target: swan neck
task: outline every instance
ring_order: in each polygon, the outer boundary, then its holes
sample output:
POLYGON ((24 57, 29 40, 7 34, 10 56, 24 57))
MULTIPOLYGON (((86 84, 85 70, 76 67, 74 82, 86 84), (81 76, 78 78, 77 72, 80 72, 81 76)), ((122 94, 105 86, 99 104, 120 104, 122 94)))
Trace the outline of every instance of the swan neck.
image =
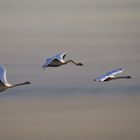
POLYGON ((70 63, 71 62, 76 65, 78 64, 76 63, 72 60, 69 60, 64 63, 65 64, 70 63))
POLYGON ((129 76, 121 76, 117 77, 112 78, 114 79, 131 79, 131 77, 129 76))
POLYGON ((30 83, 24 82, 23 83, 19 83, 11 86, 12 87, 21 86, 22 85, 26 85, 30 83))

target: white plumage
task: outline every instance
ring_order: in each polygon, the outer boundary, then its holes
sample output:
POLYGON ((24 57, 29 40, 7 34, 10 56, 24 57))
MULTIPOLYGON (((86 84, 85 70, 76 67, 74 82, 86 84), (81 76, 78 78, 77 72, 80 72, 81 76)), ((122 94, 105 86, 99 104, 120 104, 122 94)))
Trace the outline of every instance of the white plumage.
POLYGON ((13 85, 8 83, 6 74, 6 70, 3 65, 0 65, 0 92, 1 92, 9 88, 22 85, 29 84, 31 83, 27 81, 27 82, 16 84, 13 85))
POLYGON ((93 80, 96 81, 101 81, 99 82, 109 81, 115 79, 123 79, 124 78, 129 79, 132 77, 128 76, 122 76, 116 77, 116 75, 123 72, 125 70, 122 68, 118 68, 120 69, 116 69, 109 72, 102 76, 95 79, 93 80))
POLYGON ((79 63, 77 63, 72 60, 65 61, 64 59, 67 54, 65 53, 59 53, 61 54, 57 54, 52 57, 46 59, 46 61, 42 67, 44 68, 49 67, 56 67, 66 64, 70 62, 74 63, 74 64, 79 66, 83 66, 83 64, 79 63))

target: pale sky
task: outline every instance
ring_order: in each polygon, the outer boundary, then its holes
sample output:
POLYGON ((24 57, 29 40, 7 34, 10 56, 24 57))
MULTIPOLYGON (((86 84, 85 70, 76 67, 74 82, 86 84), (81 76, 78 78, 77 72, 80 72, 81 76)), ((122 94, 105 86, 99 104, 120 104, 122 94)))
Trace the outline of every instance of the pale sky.
POLYGON ((47 85, 49 87, 53 86, 64 87, 62 86, 71 87, 85 87, 92 86, 92 80, 96 77, 107 72, 107 71, 121 67, 125 68, 124 74, 132 75, 133 80, 124 82, 122 81, 117 82, 114 84, 137 85, 140 81, 139 71, 140 65, 140 30, 139 26, 140 20, 140 2, 137 0, 119 0, 115 1, 109 0, 106 1, 102 0, 89 0, 85 1, 79 0, 55 0, 51 1, 47 0, 42 0, 38 1, 32 0, 0 0, 0 45, 1 50, 0 53, 0 63, 6 66, 9 79, 12 82, 23 80, 28 80, 34 83, 36 87, 47 85), (57 68, 50 68, 45 71, 42 70, 41 67, 46 58, 61 52, 68 52, 66 59, 73 59, 83 63, 85 67, 77 67, 71 64, 57 68))

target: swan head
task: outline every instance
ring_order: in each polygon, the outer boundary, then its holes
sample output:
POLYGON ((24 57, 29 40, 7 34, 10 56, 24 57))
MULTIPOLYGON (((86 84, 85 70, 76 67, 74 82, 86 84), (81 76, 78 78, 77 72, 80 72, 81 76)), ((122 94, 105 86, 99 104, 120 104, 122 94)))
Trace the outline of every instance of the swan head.
POLYGON ((133 77, 130 76, 126 76, 126 78, 131 79, 133 77))
POLYGON ((26 82, 24 83, 26 84, 32 84, 28 81, 26 82))
POLYGON ((77 63, 78 66, 83 66, 83 64, 81 63, 77 63))

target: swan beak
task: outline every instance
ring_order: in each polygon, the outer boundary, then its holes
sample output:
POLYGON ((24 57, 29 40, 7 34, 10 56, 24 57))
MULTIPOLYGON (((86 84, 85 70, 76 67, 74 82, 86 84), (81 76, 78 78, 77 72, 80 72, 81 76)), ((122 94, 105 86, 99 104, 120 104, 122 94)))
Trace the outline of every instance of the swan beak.
POLYGON ((85 66, 81 63, 78 63, 78 66, 85 66))
POLYGON ((132 79, 132 77, 130 76, 127 77, 130 79, 132 79))
POLYGON ((27 84, 31 84, 28 80, 26 83, 27 84))

